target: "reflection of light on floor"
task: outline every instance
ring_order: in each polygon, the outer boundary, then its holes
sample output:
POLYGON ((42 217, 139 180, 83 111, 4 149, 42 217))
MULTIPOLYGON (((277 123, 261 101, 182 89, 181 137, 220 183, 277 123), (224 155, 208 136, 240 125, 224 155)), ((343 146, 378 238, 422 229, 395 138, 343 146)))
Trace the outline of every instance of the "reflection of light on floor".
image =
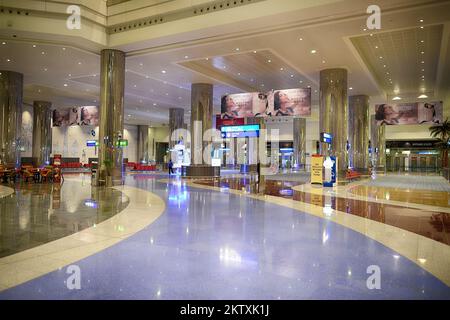
POLYGON ((332 216, 333 212, 333 210, 331 206, 331 204, 325 204, 325 206, 323 208, 323 213, 327 216, 329 217, 332 216))
POLYGON ((325 244, 329 238, 329 236, 326 230, 324 230, 322 236, 322 244, 325 244))
POLYGON ((98 206, 97 202, 91 199, 88 199, 84 201, 84 205, 91 208, 97 208, 98 206))
POLYGON ((220 248, 220 256, 219 254, 220 261, 224 262, 225 265, 240 265, 242 261, 242 259, 240 255, 234 250, 226 247, 227 248, 220 248))

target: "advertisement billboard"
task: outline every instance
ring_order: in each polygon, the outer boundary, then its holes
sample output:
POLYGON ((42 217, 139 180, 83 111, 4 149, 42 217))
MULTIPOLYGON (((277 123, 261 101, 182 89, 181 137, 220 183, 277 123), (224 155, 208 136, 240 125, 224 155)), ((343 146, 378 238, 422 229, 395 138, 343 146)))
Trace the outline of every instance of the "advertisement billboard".
POLYGON ((276 90, 268 93, 258 92, 233 94, 222 96, 221 103, 221 119, 230 119, 250 117, 290 116, 301 116, 306 117, 311 116, 311 88, 298 88, 296 89, 276 90))
POLYGON ((98 106, 83 106, 81 107, 75 107, 67 109, 55 109, 53 112, 53 126, 56 127, 70 126, 79 125, 85 125, 98 126, 99 118, 98 106))
POLYGON ((395 104, 383 104, 375 105, 375 118, 377 122, 377 125, 394 125, 417 124, 438 124, 443 122, 443 106, 442 101, 438 102, 419 102, 395 104))

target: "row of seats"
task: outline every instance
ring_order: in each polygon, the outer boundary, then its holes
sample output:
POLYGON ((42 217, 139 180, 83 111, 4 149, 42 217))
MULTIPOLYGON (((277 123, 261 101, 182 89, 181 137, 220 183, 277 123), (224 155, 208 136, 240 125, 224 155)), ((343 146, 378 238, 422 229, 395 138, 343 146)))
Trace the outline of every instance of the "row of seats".
POLYGON ((126 166, 132 170, 139 171, 156 171, 156 165, 145 165, 133 162, 129 162, 125 164, 127 165, 126 166))

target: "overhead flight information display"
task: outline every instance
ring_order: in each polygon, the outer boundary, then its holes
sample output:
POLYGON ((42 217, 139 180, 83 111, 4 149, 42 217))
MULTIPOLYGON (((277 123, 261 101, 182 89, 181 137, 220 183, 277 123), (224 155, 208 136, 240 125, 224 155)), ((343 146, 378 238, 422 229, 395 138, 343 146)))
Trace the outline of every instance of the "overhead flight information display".
POLYGON ((258 124, 252 124, 250 125, 225 126, 221 127, 221 130, 222 138, 236 138, 255 137, 259 137, 259 133, 260 127, 258 124))

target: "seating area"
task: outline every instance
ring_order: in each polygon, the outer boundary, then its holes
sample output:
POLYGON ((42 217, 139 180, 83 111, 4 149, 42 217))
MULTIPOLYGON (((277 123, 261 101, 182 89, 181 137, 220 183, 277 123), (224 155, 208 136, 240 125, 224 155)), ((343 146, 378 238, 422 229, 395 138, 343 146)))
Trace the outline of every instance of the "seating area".
POLYGON ((57 167, 50 166, 46 166, 42 168, 35 168, 30 165, 23 165, 20 169, 4 167, 5 166, 0 166, 0 179, 1 183, 14 183, 18 181, 40 183, 48 182, 57 183, 61 182, 62 176, 61 169, 57 167))
POLYGON ((346 177, 345 177, 346 179, 351 181, 352 180, 357 179, 361 177, 361 174, 351 169, 348 169, 346 173, 346 177))
POLYGON ((155 171, 157 170, 156 165, 146 165, 133 162, 127 162, 126 165, 127 168, 134 171, 155 171))

